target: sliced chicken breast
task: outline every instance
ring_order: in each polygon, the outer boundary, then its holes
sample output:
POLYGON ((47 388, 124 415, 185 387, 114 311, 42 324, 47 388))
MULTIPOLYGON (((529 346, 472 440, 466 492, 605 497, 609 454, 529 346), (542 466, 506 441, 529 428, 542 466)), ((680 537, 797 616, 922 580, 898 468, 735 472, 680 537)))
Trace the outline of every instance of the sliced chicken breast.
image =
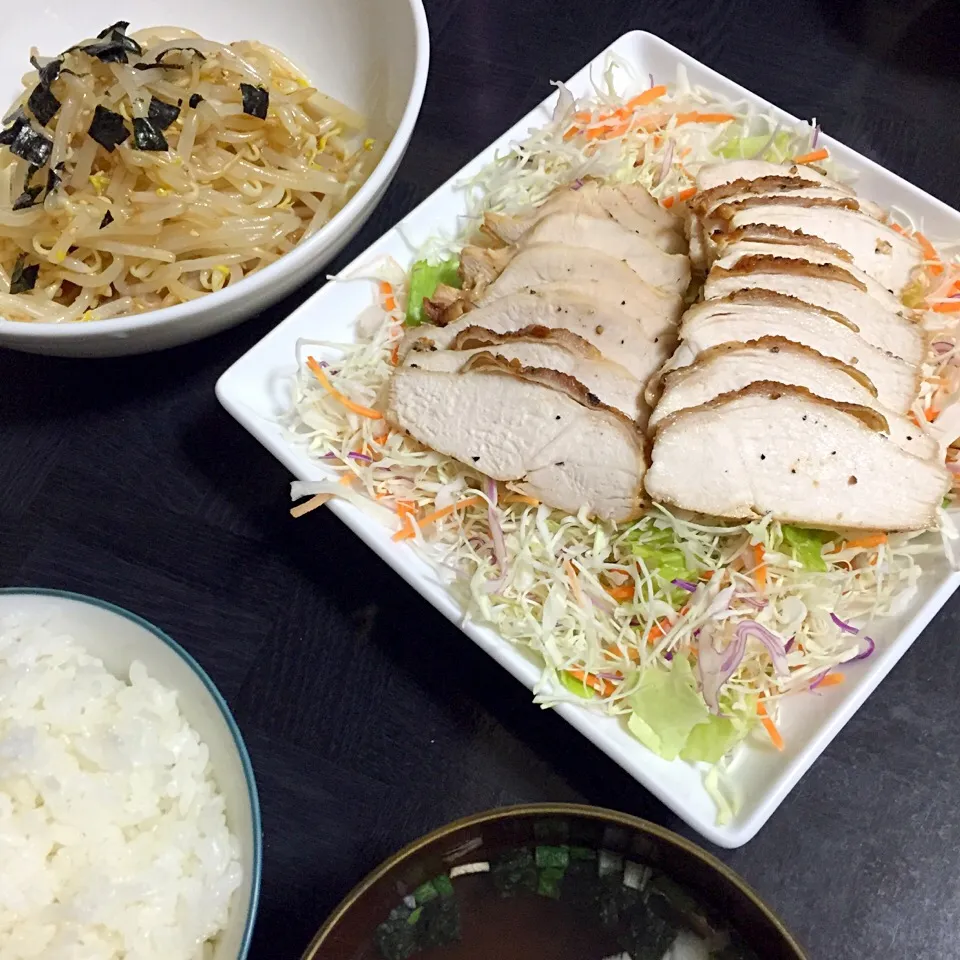
POLYGON ((918 393, 920 376, 917 369, 865 342, 840 316, 802 302, 792 297, 761 290, 745 290, 723 298, 704 301, 687 311, 680 329, 682 342, 667 365, 665 372, 690 364, 703 352, 726 342, 748 342, 769 336, 779 336, 808 347, 825 356, 835 358, 861 372, 874 385, 879 402, 897 413, 906 414, 918 393))
POLYGON ((450 349, 459 335, 472 326, 487 329, 500 334, 516 333, 534 327, 543 327, 569 331, 591 344, 605 357, 620 364, 643 384, 670 356, 676 343, 675 331, 649 337, 635 319, 618 307, 611 307, 591 296, 592 291, 548 283, 537 294, 517 293, 498 299, 485 306, 470 310, 443 326, 424 325, 407 331, 400 346, 399 355, 404 358, 416 341, 428 338, 437 349, 450 349))
POLYGON ((740 180, 751 181, 766 177, 798 177, 830 186, 843 192, 850 197, 855 195, 854 190, 848 186, 832 179, 813 166, 785 163, 781 164, 762 160, 741 159, 708 164, 701 167, 697 175, 697 186, 700 191, 710 190, 722 185, 740 180))
POLYGON ((734 519, 758 518, 771 513, 779 520, 823 528, 887 530, 919 530, 934 526, 939 505, 951 482, 943 465, 905 453, 885 435, 886 422, 874 409, 816 398, 803 388, 774 383, 756 383, 737 392, 722 395, 704 405, 681 411, 661 421, 655 436, 645 486, 653 499, 695 512, 734 519))
POLYGON ((771 381, 805 388, 818 397, 841 403, 854 404, 874 409, 884 417, 888 425, 890 439, 900 448, 924 459, 937 456, 937 442, 909 419, 886 408, 876 400, 872 383, 854 368, 782 337, 767 337, 748 343, 726 343, 704 351, 693 364, 668 374, 664 380, 662 395, 648 422, 651 429, 667 417, 681 410, 705 404, 724 394, 738 391, 756 382, 771 381))
POLYGON ((457 372, 479 353, 487 352, 508 361, 516 361, 526 367, 548 369, 571 376, 579 382, 603 404, 617 410, 644 426, 649 416, 649 409, 642 398, 642 384, 621 365, 605 359, 594 345, 567 330, 554 330, 544 327, 532 327, 509 333, 499 333, 473 325, 459 332, 447 350, 438 350, 428 339, 415 343, 403 362, 403 367, 450 373, 457 372))
POLYGON ((726 202, 733 203, 753 197, 777 198, 783 196, 848 200, 846 205, 855 204, 854 209, 859 209, 870 216, 882 220, 886 217, 885 211, 876 204, 862 198, 853 196, 849 188, 842 185, 805 177, 802 170, 795 176, 779 175, 765 176, 750 180, 739 179, 701 191, 690 200, 690 207, 702 218, 709 218, 718 205, 726 202))
POLYGON ((916 269, 922 265, 923 254, 917 243, 858 210, 845 208, 842 201, 781 197, 775 202, 759 197, 719 205, 713 214, 726 222, 729 231, 755 224, 763 224, 801 231, 821 238, 846 250, 852 255, 854 264, 889 290, 897 294, 907 285, 916 269))
POLYGON ((528 229, 517 244, 517 250, 538 243, 556 243, 597 250, 625 263, 647 283, 669 294, 683 294, 690 283, 690 262, 686 254, 668 254, 647 237, 628 230, 610 216, 602 218, 573 212, 548 215, 528 229))
POLYGON ((517 215, 489 213, 484 217, 484 229, 507 245, 516 243, 530 227, 546 217, 560 213, 571 213, 601 218, 612 218, 631 233, 646 237, 668 253, 684 253, 686 248, 682 222, 677 215, 661 207, 642 187, 635 185, 604 185, 592 180, 586 180, 578 187, 572 186, 559 188, 550 195, 543 204, 517 215))
POLYGON ((715 264, 708 275, 703 292, 705 298, 721 297, 741 289, 764 289, 793 296, 808 303, 843 315, 867 342, 914 365, 919 365, 926 353, 926 342, 920 327, 900 314, 887 309, 867 292, 866 286, 841 267, 773 256, 755 255, 740 258, 731 268, 715 264))
POLYGON ((522 250, 513 257, 502 273, 474 299, 481 306, 508 295, 525 291, 535 293, 548 283, 574 283, 591 290, 595 299, 634 316, 648 334, 655 336, 674 328, 682 311, 682 298, 675 294, 665 294, 641 280, 625 263, 599 251, 559 244, 536 244, 522 250))
POLYGON ((572 377, 505 361, 485 352, 476 355, 456 374, 400 367, 390 381, 386 419, 430 448, 453 457, 498 480, 514 482, 525 493, 575 515, 585 505, 591 514, 614 521, 632 520, 640 514, 645 457, 643 437, 633 420, 590 400, 589 392, 572 377))
POLYGON ((836 255, 828 245, 794 244, 741 239, 734 242, 722 242, 717 249, 719 256, 714 265, 728 269, 734 266, 741 257, 750 256, 778 257, 798 261, 832 265, 845 271, 855 278, 877 302, 889 311, 909 317, 913 314, 899 298, 855 266, 849 259, 836 255))

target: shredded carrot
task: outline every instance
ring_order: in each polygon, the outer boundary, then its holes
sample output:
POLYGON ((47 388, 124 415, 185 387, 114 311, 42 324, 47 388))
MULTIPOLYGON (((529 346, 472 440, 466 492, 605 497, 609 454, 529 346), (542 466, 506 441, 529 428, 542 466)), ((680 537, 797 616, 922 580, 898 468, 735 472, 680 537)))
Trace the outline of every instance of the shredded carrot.
POLYGON ((960 299, 950 301, 937 303, 933 304, 930 308, 933 312, 942 313, 951 313, 960 312, 960 299))
POLYGON ((664 637, 669 632, 671 625, 668 621, 662 619, 655 622, 651 627, 647 639, 647 643, 651 646, 664 637))
POLYGON ((399 361, 399 342, 392 347, 390 355, 390 362, 392 366, 397 366, 399 361))
POLYGON ((825 148, 821 148, 810 152, 794 157, 792 161, 796 164, 802 164, 813 163, 829 158, 829 151, 825 148))
POLYGON ((586 129, 585 136, 587 140, 591 140, 600 138, 609 139, 621 136, 629 130, 630 126, 630 122, 625 122, 613 127, 601 125, 593 126, 586 129))
POLYGON ((396 506, 396 512, 400 518, 402 530, 407 531, 413 536, 414 532, 410 518, 414 516, 416 512, 415 502, 408 500, 398 500, 396 506))
POLYGON ((842 550, 851 548, 864 550, 879 547, 887 542, 887 535, 882 532, 877 534, 845 541, 844 545, 831 552, 838 552, 842 550))
POLYGON ((604 589, 612 599, 619 601, 625 601, 633 598, 635 593, 635 589, 632 582, 613 587, 605 587, 604 589))
POLYGON ((663 207, 668 208, 672 207, 676 201, 684 201, 694 196, 697 192, 697 188, 692 187, 684 189, 673 195, 666 197, 661 202, 663 207))
POLYGON ((393 312, 396 308, 396 302, 393 293, 393 287, 388 281, 381 281, 379 285, 380 293, 385 298, 384 307, 388 312, 393 312))
POLYGON ((632 111, 639 107, 648 105, 666 94, 668 89, 663 85, 656 85, 629 100, 626 105, 627 110, 632 111))
MULTIPOLYGON (((429 525, 442 519, 454 511, 464 509, 484 502, 483 497, 473 496, 441 509, 431 512, 420 519, 418 524, 421 529, 425 526, 429 525)), ((408 526, 395 534, 392 539, 396 542, 412 538, 415 534, 408 515, 406 519, 408 526)))
POLYGON ((722 123, 734 120, 736 119, 735 115, 727 113, 701 113, 697 111, 681 113, 676 114, 677 126, 689 123, 722 123))
POLYGON ((776 749, 782 751, 785 745, 782 737, 775 724, 768 714, 762 699, 758 699, 757 704, 757 713, 761 717, 762 723, 772 742, 776 749))
POLYGON ((628 659, 634 662, 640 662, 640 654, 638 649, 634 648, 629 648, 626 654, 618 644, 615 644, 609 648, 608 652, 613 655, 613 659, 628 659))
POLYGON ((939 413, 933 406, 925 408, 924 413, 925 419, 929 422, 935 421, 939 413))
POLYGON ((378 411, 368 408, 356 403, 334 388, 318 363, 313 357, 309 357, 306 364, 327 392, 340 403, 353 412, 371 419, 382 419, 383 415, 378 411))
POLYGON ((765 560, 765 552, 762 544, 755 544, 752 548, 754 560, 754 578, 757 584, 759 590, 763 591, 766 587, 767 583, 767 566, 765 560))
POLYGON ((581 606, 586 606, 584 597, 576 571, 570 560, 563 560, 563 567, 571 583, 571 588, 577 603, 581 606))
POLYGON ((827 687, 842 684, 845 680, 845 674, 838 672, 832 672, 827 675, 817 684, 817 688, 827 687))
POLYGON ((346 473, 340 478, 339 482, 341 485, 348 486, 353 483, 356 478, 356 475, 352 473, 346 473))
POLYGON ((616 690, 616 685, 610 681, 585 672, 577 669, 570 669, 565 672, 596 691, 605 697, 611 696, 616 690))
POLYGON ((688 146, 682 148, 679 152, 678 157, 682 159, 689 155, 693 149, 688 146))
POLYGON ((710 581, 717 571, 711 569, 709 569, 700 574, 700 579, 710 581))
POLYGON ((907 235, 907 231, 902 227, 898 224, 894 223, 889 223, 890 227, 896 232, 902 235, 907 235))
POLYGON ((942 275, 944 271, 944 266, 936 250, 923 233, 916 231, 913 235, 923 251, 926 269, 931 275, 936 276, 942 275))
POLYGON ((501 498, 500 503, 522 503, 534 506, 539 506, 541 501, 535 498, 517 493, 509 493, 501 498))
POLYGON ((385 443, 389 436, 389 431, 387 430, 381 434, 373 438, 373 443, 381 446, 385 443))
POLYGON ((325 493, 315 495, 308 500, 291 508, 290 513, 292 517, 298 518, 321 506, 332 498, 333 494, 325 493))

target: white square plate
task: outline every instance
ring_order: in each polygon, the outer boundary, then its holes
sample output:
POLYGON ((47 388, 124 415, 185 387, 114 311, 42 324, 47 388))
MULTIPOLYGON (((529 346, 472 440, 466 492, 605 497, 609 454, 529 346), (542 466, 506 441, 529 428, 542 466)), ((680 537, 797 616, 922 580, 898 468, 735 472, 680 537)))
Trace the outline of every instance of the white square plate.
MULTIPOLYGON (((735 817, 723 826, 717 825, 715 806, 703 787, 701 772, 688 764, 663 761, 630 736, 619 720, 601 716, 579 706, 562 704, 555 709, 571 724, 710 841, 732 849, 750 840, 838 732, 904 653, 960 584, 960 573, 952 572, 944 560, 932 560, 920 583, 920 592, 908 614, 878 623, 871 632, 878 643, 874 657, 845 669, 849 682, 790 702, 782 709, 782 730, 788 747, 781 753, 759 744, 741 749, 730 772, 741 805, 735 817)), ((275 419, 287 407, 290 381, 296 370, 295 345, 298 337, 353 342, 355 318, 371 304, 372 288, 367 282, 336 282, 325 286, 235 363, 217 382, 217 395, 224 407, 301 480, 323 479, 324 471, 284 437, 275 419)), ((462 621, 461 609, 407 545, 393 543, 389 533, 348 503, 334 500, 328 507, 408 582, 514 676, 532 689, 540 669, 491 629, 462 621)), ((439 231, 454 232, 457 217, 465 213, 464 196, 456 186, 491 161, 495 152, 549 120, 557 95, 553 94, 478 156, 350 265, 345 274, 390 255, 405 267, 411 264, 414 249, 439 231)), ((654 75, 658 80, 675 78, 678 65, 685 65, 691 81, 779 116, 785 123, 798 121, 650 34, 634 31, 621 37, 570 80, 568 85, 576 97, 588 93, 591 70, 596 77, 611 52, 631 64, 639 76, 654 75)), ((858 173, 863 196, 907 210, 933 236, 960 236, 960 214, 867 159, 825 136, 821 138, 837 161, 858 173)))

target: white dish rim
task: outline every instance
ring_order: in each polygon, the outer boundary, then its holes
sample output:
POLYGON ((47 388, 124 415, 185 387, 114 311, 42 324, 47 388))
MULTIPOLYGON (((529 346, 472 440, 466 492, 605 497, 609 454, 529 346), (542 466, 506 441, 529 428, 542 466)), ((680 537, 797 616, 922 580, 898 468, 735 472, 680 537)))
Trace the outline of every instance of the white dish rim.
MULTIPOLYGON (((560 703, 554 709, 695 830, 720 847, 735 849, 753 838, 837 734, 889 672, 960 584, 960 570, 946 574, 931 596, 915 610, 905 627, 870 662, 869 668, 838 705, 825 712, 823 723, 786 765, 751 814, 723 825, 691 811, 675 793, 671 793, 648 767, 664 762, 633 740, 629 756, 602 729, 606 720, 576 704, 560 703)), ((410 561, 413 554, 392 543, 388 533, 371 531, 369 519, 347 502, 335 499, 326 506, 407 582, 529 689, 540 673, 508 642, 488 628, 465 620, 449 593, 445 603, 410 561)), ((253 413, 233 391, 233 383, 261 347, 283 339, 289 342, 292 363, 294 346, 284 328, 317 308, 337 284, 328 284, 306 301, 231 366, 217 381, 216 394, 223 407, 300 479, 315 479, 317 475, 304 476, 296 447, 267 437, 253 413)), ((375 251, 395 234, 403 238, 403 227, 463 180, 466 172, 486 154, 523 135, 529 127, 543 123, 558 95, 554 92, 471 160, 340 272, 346 277, 364 265, 383 257, 375 251)), ((800 121, 649 32, 637 30, 623 34, 591 60, 568 82, 572 84, 619 47, 631 42, 643 43, 676 63, 697 69, 742 99, 797 125, 800 121)), ((829 146, 845 165, 869 171, 904 188, 933 207, 938 215, 954 219, 960 229, 960 214, 883 167, 823 134, 819 141, 829 146)), ((825 700, 834 696, 835 687, 823 694, 825 700)))

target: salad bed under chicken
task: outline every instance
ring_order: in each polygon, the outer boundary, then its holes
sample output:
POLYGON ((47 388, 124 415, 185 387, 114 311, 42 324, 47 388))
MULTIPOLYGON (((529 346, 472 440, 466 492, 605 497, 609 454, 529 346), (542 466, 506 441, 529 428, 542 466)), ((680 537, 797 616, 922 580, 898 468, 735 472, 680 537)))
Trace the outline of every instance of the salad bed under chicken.
MULTIPOLYGON (((294 486, 298 515, 338 495, 373 513, 431 562, 473 617, 534 652, 544 667, 536 698, 547 704, 570 698, 625 718, 631 732, 661 756, 717 764, 747 737, 783 746, 778 720, 786 698, 844 681, 841 665, 873 654, 868 624, 910 605, 924 553, 943 549, 939 538, 922 535, 947 522, 943 509, 952 486, 958 375, 953 314, 960 311, 960 270, 900 215, 857 193, 817 141, 817 127, 791 132, 686 83, 623 93, 613 66, 597 96, 577 102, 562 87, 553 119, 470 183, 476 217, 465 237, 436 245, 407 274, 394 264, 383 265, 376 313, 361 319, 361 342, 346 350, 318 342, 301 370, 288 427, 339 478, 294 486)), ((711 768, 712 786, 724 816, 730 808, 711 768)))

